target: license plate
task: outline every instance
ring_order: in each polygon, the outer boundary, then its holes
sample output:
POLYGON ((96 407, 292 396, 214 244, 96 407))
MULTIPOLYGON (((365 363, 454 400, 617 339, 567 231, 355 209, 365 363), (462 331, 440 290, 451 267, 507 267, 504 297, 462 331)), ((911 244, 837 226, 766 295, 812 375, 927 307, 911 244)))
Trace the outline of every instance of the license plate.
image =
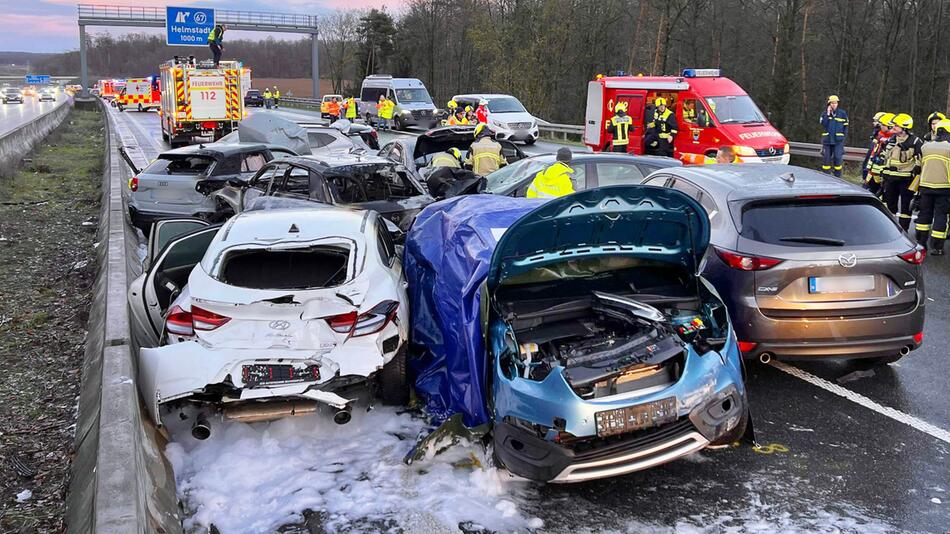
POLYGON ((874 291, 875 287, 875 276, 871 275, 864 276, 847 276, 825 277, 809 277, 809 293, 857 293, 874 291))
POLYGON ((318 381, 320 377, 319 367, 315 365, 305 367, 296 367, 284 364, 254 364, 242 366, 242 380, 246 388, 252 388, 260 386, 286 384, 303 382, 318 381))
POLYGON ((617 409, 595 412, 595 424, 598 437, 602 437, 621 434, 641 429, 659 426, 677 420, 676 397, 671 397, 651 402, 617 409))

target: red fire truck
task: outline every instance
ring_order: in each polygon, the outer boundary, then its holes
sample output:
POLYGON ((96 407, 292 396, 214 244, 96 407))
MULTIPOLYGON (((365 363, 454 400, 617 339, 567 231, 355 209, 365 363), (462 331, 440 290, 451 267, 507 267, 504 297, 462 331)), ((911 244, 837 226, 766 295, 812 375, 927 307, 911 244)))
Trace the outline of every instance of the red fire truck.
POLYGON ((161 93, 159 87, 159 76, 151 76, 147 78, 126 80, 126 86, 115 98, 116 107, 122 112, 126 107, 135 108, 139 111, 146 111, 153 108, 158 110, 161 106, 161 93))
POLYGON ((216 69, 210 61, 197 62, 194 57, 175 57, 161 65, 160 85, 161 99, 160 113, 163 139, 172 146, 188 144, 194 137, 210 137, 217 140, 235 129, 244 116, 243 99, 241 95, 242 64, 235 61, 222 61, 216 69))
POLYGON ((119 94, 125 83, 124 80, 108 79, 98 80, 96 85, 99 90, 99 96, 104 99, 112 101, 118 93, 119 94))
POLYGON ((654 100, 660 96, 666 99, 668 108, 674 113, 679 126, 674 143, 674 156, 688 164, 701 164, 713 157, 720 146, 731 145, 741 162, 789 163, 789 146, 785 137, 771 125, 766 117, 742 88, 730 79, 722 77, 719 69, 685 69, 681 76, 632 76, 600 77, 588 83, 588 91, 584 141, 593 151, 604 151, 610 148, 611 139, 605 123, 614 115, 614 107, 617 102, 626 102, 632 120, 628 153, 645 154, 644 136, 647 117, 652 117, 654 100))

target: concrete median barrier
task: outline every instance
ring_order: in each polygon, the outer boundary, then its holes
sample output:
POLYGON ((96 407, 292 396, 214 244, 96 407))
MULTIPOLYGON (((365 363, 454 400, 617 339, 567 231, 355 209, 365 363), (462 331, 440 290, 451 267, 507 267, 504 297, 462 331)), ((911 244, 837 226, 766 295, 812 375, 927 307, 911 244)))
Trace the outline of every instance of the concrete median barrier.
POLYGON ((72 105, 72 99, 66 99, 58 103, 54 108, 0 137, 0 178, 9 178, 16 170, 23 157, 27 154, 41 141, 55 129, 57 128, 68 113, 72 105))
POLYGON ((75 454, 67 503, 67 531, 71 533, 102 532, 142 533, 147 532, 178 533, 182 530, 172 469, 163 454, 164 438, 146 417, 137 392, 134 348, 129 329, 129 314, 126 298, 128 283, 141 272, 135 235, 127 220, 127 211, 122 193, 127 171, 118 155, 113 125, 106 119, 107 146, 104 169, 101 211, 98 234, 97 276, 90 310, 75 442, 75 454))

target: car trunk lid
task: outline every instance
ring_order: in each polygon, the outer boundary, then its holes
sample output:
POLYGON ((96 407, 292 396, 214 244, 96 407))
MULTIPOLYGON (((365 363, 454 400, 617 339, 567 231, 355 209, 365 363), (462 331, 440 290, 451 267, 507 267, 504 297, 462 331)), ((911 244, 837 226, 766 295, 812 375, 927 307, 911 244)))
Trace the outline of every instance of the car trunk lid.
POLYGON ((196 183, 208 176, 215 165, 215 159, 209 156, 189 154, 185 155, 171 155, 165 154, 153 162, 138 174, 136 196, 138 200, 159 202, 165 204, 200 204, 205 197, 195 190, 196 183))

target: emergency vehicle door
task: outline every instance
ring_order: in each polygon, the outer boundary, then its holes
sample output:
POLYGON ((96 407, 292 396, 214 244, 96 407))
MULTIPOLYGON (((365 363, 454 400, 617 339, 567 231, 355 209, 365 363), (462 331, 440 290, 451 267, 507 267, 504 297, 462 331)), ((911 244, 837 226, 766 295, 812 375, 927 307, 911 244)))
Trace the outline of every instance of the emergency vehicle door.
MULTIPOLYGON (((636 154, 644 154, 644 148, 643 144, 645 123, 644 118, 646 91, 626 91, 622 94, 618 93, 616 97, 618 102, 627 102, 627 113, 631 118, 631 126, 629 132, 629 141, 632 152, 628 147, 628 152, 636 154)), ((611 116, 613 116, 612 109, 611 116)))

